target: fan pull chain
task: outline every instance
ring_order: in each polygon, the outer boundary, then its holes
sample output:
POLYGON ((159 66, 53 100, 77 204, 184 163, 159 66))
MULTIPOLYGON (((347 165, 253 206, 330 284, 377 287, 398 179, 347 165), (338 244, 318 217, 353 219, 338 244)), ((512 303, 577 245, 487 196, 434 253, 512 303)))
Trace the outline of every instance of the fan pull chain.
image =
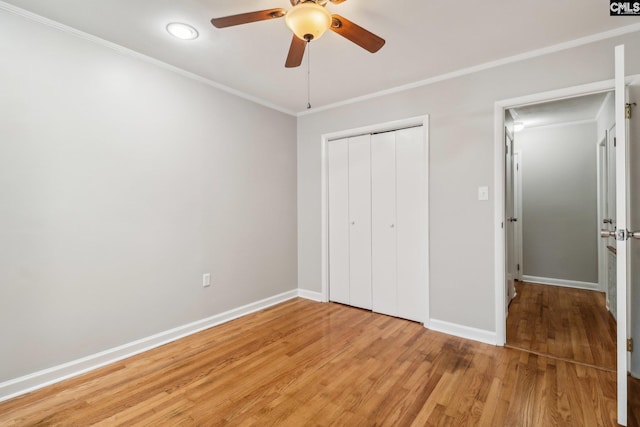
POLYGON ((311 45, 310 41, 307 41, 307 101, 308 101, 307 105, 307 109, 311 109, 310 96, 311 91, 310 86, 311 86, 310 81, 311 76, 310 61, 311 51, 310 49, 311 45))

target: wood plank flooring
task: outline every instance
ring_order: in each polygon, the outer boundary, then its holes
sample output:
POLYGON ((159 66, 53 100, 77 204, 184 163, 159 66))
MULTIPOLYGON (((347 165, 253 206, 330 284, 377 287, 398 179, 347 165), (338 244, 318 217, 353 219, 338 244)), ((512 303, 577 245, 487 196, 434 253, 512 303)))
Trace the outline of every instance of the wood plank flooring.
POLYGON ((493 346, 457 338, 427 330, 420 324, 332 303, 320 303, 297 299, 216 327, 84 375, 0 404, 0 426, 58 425, 71 426, 153 425, 316 426, 340 425, 357 426, 387 425, 402 426, 448 425, 491 426, 615 426, 616 380, 614 373, 517 350, 493 346))
POLYGON ((627 427, 640 427, 640 379, 636 379, 630 376, 628 378, 628 418, 627 427))
POLYGON ((516 282, 517 295, 509 306, 509 315, 507 319, 507 342, 509 346, 596 366, 611 370, 616 370, 616 323, 605 307, 605 297, 603 293, 586 290, 521 282, 516 282))

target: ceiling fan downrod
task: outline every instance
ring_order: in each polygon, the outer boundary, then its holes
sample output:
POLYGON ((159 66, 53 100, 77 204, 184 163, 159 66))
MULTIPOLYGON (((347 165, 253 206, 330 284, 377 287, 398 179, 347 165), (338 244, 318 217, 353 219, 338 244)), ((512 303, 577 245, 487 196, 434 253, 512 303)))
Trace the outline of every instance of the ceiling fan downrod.
POLYGON ((310 47, 307 50, 307 102, 307 109, 311 109, 310 96, 310 80, 311 76, 310 61, 311 52, 310 45, 310 41, 307 41, 307 45, 310 47))

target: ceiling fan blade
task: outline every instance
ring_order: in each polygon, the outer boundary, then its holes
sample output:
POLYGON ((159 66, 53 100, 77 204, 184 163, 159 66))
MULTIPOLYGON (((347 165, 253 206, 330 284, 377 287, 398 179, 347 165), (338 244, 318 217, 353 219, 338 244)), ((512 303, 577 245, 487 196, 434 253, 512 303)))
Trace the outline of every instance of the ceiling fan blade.
POLYGON ((332 23, 330 29, 351 41, 359 46, 372 53, 377 52, 385 44, 385 40, 363 28, 341 16, 333 13, 332 18, 332 23))
POLYGON ((287 11, 281 8, 276 8, 265 10, 233 15, 219 18, 212 18, 211 23, 217 28, 222 28, 260 21, 283 17, 287 11))
POLYGON ((331 3, 335 4, 339 4, 344 2, 347 0, 330 0, 331 3))
POLYGON ((289 52, 285 63, 285 67, 290 68, 297 67, 301 65, 306 47, 307 42, 301 39, 294 35, 291 44, 289 52))

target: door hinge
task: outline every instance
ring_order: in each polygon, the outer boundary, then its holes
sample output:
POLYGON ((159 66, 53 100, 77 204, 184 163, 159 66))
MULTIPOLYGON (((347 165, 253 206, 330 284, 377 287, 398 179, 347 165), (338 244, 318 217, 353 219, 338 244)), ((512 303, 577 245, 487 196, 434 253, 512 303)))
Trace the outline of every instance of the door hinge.
POLYGON ((634 106, 637 104, 635 103, 626 103, 625 106, 625 119, 631 119, 632 117, 632 106, 634 106))
POLYGON ((517 271, 520 271, 520 264, 517 264, 517 271))
POLYGON ((628 338, 627 341, 627 352, 633 352, 633 338, 628 338))
POLYGON ((614 137, 613 146, 616 147, 617 145, 617 139, 618 138, 614 137))

